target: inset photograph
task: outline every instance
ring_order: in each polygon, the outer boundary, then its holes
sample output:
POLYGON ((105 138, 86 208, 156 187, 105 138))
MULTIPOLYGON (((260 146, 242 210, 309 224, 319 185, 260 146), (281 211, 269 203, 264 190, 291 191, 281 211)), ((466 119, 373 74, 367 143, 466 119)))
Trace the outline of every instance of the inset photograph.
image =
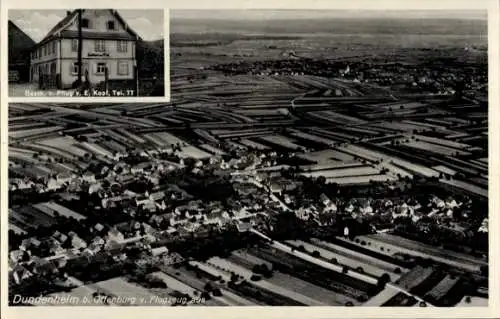
POLYGON ((162 10, 75 9, 66 11, 62 10, 9 10, 8 33, 8 63, 9 97, 106 97, 165 96, 164 73, 164 14, 162 10))

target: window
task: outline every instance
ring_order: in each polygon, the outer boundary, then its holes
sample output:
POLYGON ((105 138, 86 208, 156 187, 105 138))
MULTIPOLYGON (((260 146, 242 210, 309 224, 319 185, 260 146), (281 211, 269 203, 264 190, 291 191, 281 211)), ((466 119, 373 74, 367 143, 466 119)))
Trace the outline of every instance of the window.
POLYGON ((45 44, 42 48, 42 56, 46 56, 47 52, 46 54, 46 47, 45 44))
POLYGON ((78 39, 73 39, 72 38, 71 49, 73 52, 77 52, 78 50, 78 39))
POLYGON ((120 52, 127 52, 128 45, 127 41, 117 41, 117 51, 120 52))
POLYGON ((104 74, 105 72, 106 67, 106 63, 97 63, 96 74, 104 74))
POLYGON ((82 28, 90 28, 90 23, 89 19, 84 19, 86 18, 82 19, 82 28))
POLYGON ((77 75, 78 73, 78 62, 73 62, 71 66, 71 74, 73 75, 77 75))
POLYGON ((98 52, 106 52, 105 40, 95 40, 95 51, 98 52))
MULTIPOLYGON (((72 62, 72 64, 70 70, 72 75, 78 75, 78 62, 72 62)), ((82 76, 86 76, 86 72, 88 72, 88 63, 84 63, 86 62, 82 63, 82 76)))
POLYGON ((56 43, 54 40, 52 43, 52 53, 56 53, 56 43))
POLYGON ((107 29, 110 30, 115 30, 115 22, 113 21, 108 21, 107 24, 107 29))
POLYGON ((56 74, 56 63, 54 62, 52 62, 50 66, 50 73, 54 75, 56 74))
POLYGON ((129 75, 129 63, 126 61, 119 61, 118 64, 118 75, 129 75))

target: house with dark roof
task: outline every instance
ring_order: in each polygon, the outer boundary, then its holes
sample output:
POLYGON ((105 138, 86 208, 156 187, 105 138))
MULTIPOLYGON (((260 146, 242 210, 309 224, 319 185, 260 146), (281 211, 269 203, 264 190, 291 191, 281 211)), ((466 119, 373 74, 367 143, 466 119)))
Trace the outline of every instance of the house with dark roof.
POLYGON ((9 273, 10 277, 13 279, 16 284, 20 284, 23 280, 27 279, 33 275, 31 272, 30 272, 24 267, 20 265, 16 265, 13 270, 9 273))
POLYGON ((82 81, 88 81, 92 86, 104 82, 106 71, 110 80, 131 80, 135 78, 136 56, 136 43, 140 39, 116 10, 106 9, 77 9, 72 11, 67 11, 67 15, 49 31, 47 35, 38 43, 34 47, 31 54, 30 81, 37 82, 46 78, 54 82, 57 88, 71 88, 78 79, 79 70, 78 63, 78 54, 81 43, 82 59, 82 81), (81 10, 81 19, 79 14, 79 10, 81 10), (79 36, 81 31, 81 42, 79 36))
POLYGON ((24 32, 13 22, 9 20, 8 23, 8 60, 9 82, 28 82, 30 74, 30 52, 35 43, 36 42, 24 32))

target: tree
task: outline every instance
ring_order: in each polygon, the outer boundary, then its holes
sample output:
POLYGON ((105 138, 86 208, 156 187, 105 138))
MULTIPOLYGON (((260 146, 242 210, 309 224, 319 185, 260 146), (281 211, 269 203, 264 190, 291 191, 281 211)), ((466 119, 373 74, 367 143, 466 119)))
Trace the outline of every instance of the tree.
POLYGON ((325 185, 326 181, 326 178, 323 176, 319 176, 317 179, 318 184, 322 185, 321 186, 325 185))
POLYGON ((380 277, 379 277, 378 281, 378 285, 381 286, 383 286, 389 282, 390 282, 391 278, 390 278, 389 274, 385 273, 380 277))
POLYGON ((211 282, 207 282, 204 287, 204 290, 208 292, 210 292, 214 289, 211 282))
POLYGON ((353 302, 349 301, 345 303, 346 308, 347 307, 351 307, 354 306, 353 302))
POLYGON ((233 273, 231 275, 230 281, 233 282, 234 282, 238 281, 239 277, 239 276, 233 273))
POLYGON ((202 300, 203 299, 206 300, 210 300, 211 298, 210 294, 207 292, 202 292, 200 296, 202 300))
POLYGON ((262 273, 262 270, 261 265, 257 264, 252 267, 252 272, 257 274, 262 273))
POLYGON ((318 251, 314 250, 312 253, 312 256, 316 258, 319 258, 320 257, 320 253, 318 251))
POLYGON ((220 289, 218 288, 214 288, 212 291, 212 295, 218 297, 222 296, 222 293, 220 289))
POLYGON ((394 271, 395 274, 401 274, 402 272, 400 268, 398 267, 396 267, 394 271))
POLYGON ((480 270, 481 274, 482 275, 486 277, 488 277, 489 270, 487 265, 486 267, 484 264, 484 266, 480 266, 480 270))

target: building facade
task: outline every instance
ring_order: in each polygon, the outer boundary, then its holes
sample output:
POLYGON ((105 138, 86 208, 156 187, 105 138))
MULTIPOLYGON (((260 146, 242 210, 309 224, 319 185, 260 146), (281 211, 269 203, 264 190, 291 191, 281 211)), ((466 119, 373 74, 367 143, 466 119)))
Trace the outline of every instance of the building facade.
MULTIPOLYGON (((136 58, 136 44, 139 38, 137 34, 130 28, 116 10, 104 9, 82 9, 81 27, 82 39, 82 80, 88 80, 92 86, 104 81, 107 68, 108 80, 131 80, 135 78, 136 58)), ((30 78, 32 82, 49 82, 58 88, 64 89, 71 88, 78 78, 79 25, 78 10, 68 11, 66 17, 61 21, 36 45, 31 53, 30 78)))

